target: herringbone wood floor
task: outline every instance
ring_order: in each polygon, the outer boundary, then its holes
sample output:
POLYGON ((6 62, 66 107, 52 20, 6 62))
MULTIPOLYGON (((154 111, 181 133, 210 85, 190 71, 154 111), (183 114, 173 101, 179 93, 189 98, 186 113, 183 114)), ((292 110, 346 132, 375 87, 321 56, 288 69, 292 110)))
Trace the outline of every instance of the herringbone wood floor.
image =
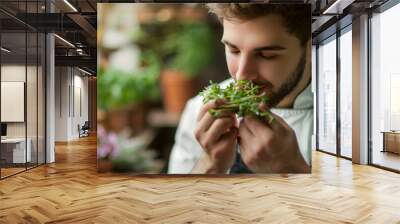
POLYGON ((111 174, 97 174, 96 169, 96 139, 92 137, 68 144, 58 144, 56 148, 56 163, 40 167, 0 181, 0 223, 146 223, 210 223, 214 224, 237 223, 391 223, 400 223, 400 175, 367 166, 352 165, 351 162, 318 152, 313 154, 313 173, 309 175, 290 175, 286 177, 276 175, 229 177, 133 177, 111 174))

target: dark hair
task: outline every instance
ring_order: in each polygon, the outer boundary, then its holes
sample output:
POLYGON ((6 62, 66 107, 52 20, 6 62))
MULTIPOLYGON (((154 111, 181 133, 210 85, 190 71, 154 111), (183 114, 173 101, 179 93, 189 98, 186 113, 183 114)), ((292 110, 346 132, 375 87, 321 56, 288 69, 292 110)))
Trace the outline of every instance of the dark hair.
POLYGON ((210 13, 215 14, 221 23, 223 19, 230 20, 237 20, 242 21, 254 19, 263 16, 274 14, 281 16, 284 22, 288 32, 292 34, 298 38, 303 46, 304 46, 311 36, 311 8, 309 4, 271 4, 249 3, 210 3, 206 5, 210 13))

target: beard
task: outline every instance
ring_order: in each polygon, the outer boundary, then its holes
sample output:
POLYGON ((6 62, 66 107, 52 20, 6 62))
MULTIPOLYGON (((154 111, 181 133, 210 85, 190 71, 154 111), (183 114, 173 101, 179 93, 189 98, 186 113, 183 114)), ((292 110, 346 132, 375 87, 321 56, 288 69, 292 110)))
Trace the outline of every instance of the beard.
POLYGON ((292 92, 300 81, 303 74, 306 62, 306 50, 304 47, 302 54, 302 55, 295 69, 284 83, 279 87, 277 91, 273 91, 269 94, 268 94, 270 99, 269 102, 269 107, 274 107, 290 93, 292 92))

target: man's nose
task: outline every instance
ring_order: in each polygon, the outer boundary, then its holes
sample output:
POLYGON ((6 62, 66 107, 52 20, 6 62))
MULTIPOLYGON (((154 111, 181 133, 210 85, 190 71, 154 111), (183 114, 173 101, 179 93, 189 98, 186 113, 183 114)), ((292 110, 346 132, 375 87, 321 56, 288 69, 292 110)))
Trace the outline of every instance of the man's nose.
POLYGON ((236 79, 239 80, 252 80, 250 81, 256 80, 257 76, 257 68, 255 64, 255 61, 248 55, 242 55, 239 62, 238 69, 236 73, 236 79))

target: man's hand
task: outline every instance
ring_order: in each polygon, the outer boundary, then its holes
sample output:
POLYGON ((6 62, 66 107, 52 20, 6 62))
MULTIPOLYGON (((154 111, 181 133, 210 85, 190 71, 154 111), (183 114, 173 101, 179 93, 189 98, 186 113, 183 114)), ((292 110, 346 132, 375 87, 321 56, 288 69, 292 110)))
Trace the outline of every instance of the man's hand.
POLYGON ((210 109, 215 108, 223 104, 224 100, 216 100, 208 103, 202 106, 197 119, 197 126, 195 130, 195 137, 202 147, 204 151, 204 155, 196 165, 192 171, 192 173, 226 173, 227 170, 233 166, 236 154, 237 134, 238 136, 237 122, 235 114, 230 112, 221 115, 217 117, 213 117, 208 111, 210 109))
POLYGON ((266 121, 260 119, 253 116, 247 116, 240 122, 239 129, 239 141, 242 159, 249 169, 256 173, 307 173, 311 171, 301 154, 294 131, 283 119, 276 115, 271 113, 274 119, 270 124, 266 121))

